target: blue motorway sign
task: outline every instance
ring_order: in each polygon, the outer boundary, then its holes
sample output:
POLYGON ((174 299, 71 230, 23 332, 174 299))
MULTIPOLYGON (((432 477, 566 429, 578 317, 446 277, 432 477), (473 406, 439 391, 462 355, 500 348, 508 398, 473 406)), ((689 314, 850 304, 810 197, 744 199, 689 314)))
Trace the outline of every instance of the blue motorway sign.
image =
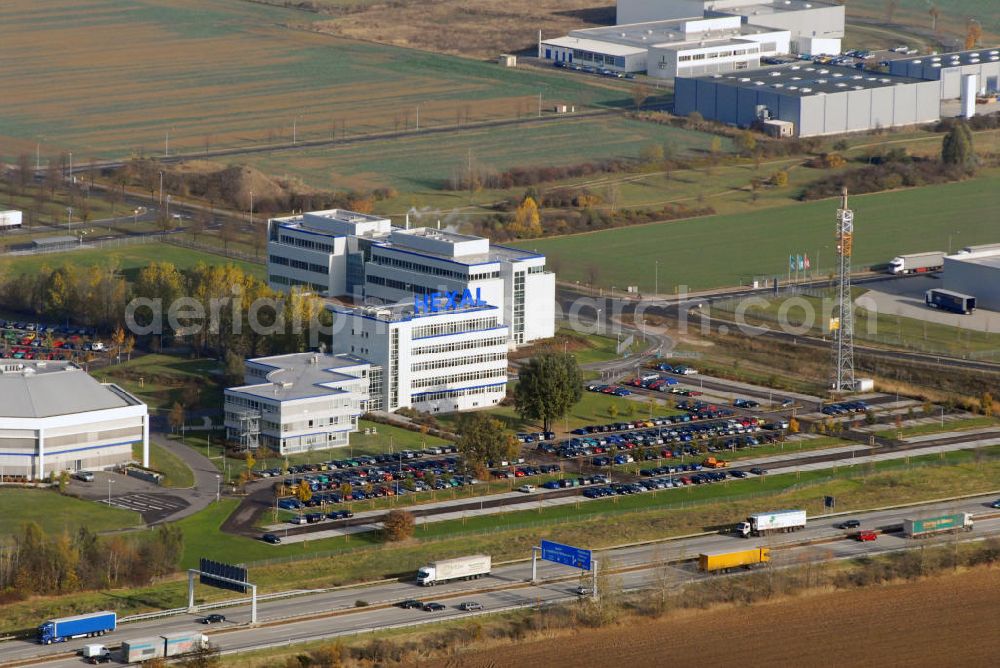
POLYGON ((541 540, 541 557, 542 559, 585 570, 591 570, 591 551, 575 547, 544 540, 541 540))

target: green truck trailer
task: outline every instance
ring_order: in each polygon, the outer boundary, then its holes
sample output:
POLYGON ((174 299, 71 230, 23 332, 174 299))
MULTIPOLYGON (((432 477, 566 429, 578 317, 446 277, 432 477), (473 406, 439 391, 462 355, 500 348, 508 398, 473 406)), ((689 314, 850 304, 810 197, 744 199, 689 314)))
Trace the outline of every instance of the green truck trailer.
POLYGON ((971 531, 973 527, 972 514, 963 512, 940 515, 925 518, 909 519, 903 519, 903 525, 904 535, 909 538, 918 538, 937 534, 961 531, 971 531))

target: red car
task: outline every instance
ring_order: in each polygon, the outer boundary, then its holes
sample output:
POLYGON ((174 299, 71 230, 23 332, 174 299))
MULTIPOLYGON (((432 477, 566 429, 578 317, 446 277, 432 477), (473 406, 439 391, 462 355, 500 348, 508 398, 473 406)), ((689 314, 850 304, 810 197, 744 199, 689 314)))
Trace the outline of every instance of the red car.
POLYGON ((863 542, 873 541, 877 540, 877 533, 873 531, 869 530, 863 530, 858 532, 855 535, 856 540, 863 542))

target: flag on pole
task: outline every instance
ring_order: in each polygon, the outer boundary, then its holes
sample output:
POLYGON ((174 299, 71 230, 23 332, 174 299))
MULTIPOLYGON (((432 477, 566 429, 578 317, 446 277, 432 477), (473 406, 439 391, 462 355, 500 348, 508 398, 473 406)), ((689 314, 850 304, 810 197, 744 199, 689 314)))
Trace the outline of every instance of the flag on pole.
POLYGON ((793 255, 789 255, 789 269, 793 271, 796 267, 796 263, 795 258, 793 255))
POLYGON ((800 271, 805 269, 804 261, 802 255, 798 255, 796 256, 797 262, 797 267, 800 271))
POLYGON ((811 263, 809 259, 807 254, 805 255, 804 256, 804 268, 807 270, 811 268, 811 263))

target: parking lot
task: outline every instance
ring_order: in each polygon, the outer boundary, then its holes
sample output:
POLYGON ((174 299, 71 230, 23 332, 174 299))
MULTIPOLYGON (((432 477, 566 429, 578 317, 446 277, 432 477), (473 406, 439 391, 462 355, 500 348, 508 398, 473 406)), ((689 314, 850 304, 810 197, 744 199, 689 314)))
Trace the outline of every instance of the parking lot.
MULTIPOLYGON (((979 308, 969 315, 957 314, 929 307, 925 303, 925 294, 928 289, 944 287, 942 280, 936 276, 915 276, 902 280, 892 279, 866 284, 867 292, 858 297, 855 301, 857 305, 875 311, 882 315, 894 315, 976 331, 1000 333, 1000 313, 979 308)), ((865 326, 866 318, 861 317, 858 322, 859 326, 865 326)))
POLYGON ((89 352, 101 352, 105 350, 104 344, 96 339, 96 334, 93 329, 68 325, 53 325, 36 323, 28 321, 0 320, 0 338, 3 344, 3 356, 8 358, 32 360, 52 360, 71 359, 82 356, 89 352))

